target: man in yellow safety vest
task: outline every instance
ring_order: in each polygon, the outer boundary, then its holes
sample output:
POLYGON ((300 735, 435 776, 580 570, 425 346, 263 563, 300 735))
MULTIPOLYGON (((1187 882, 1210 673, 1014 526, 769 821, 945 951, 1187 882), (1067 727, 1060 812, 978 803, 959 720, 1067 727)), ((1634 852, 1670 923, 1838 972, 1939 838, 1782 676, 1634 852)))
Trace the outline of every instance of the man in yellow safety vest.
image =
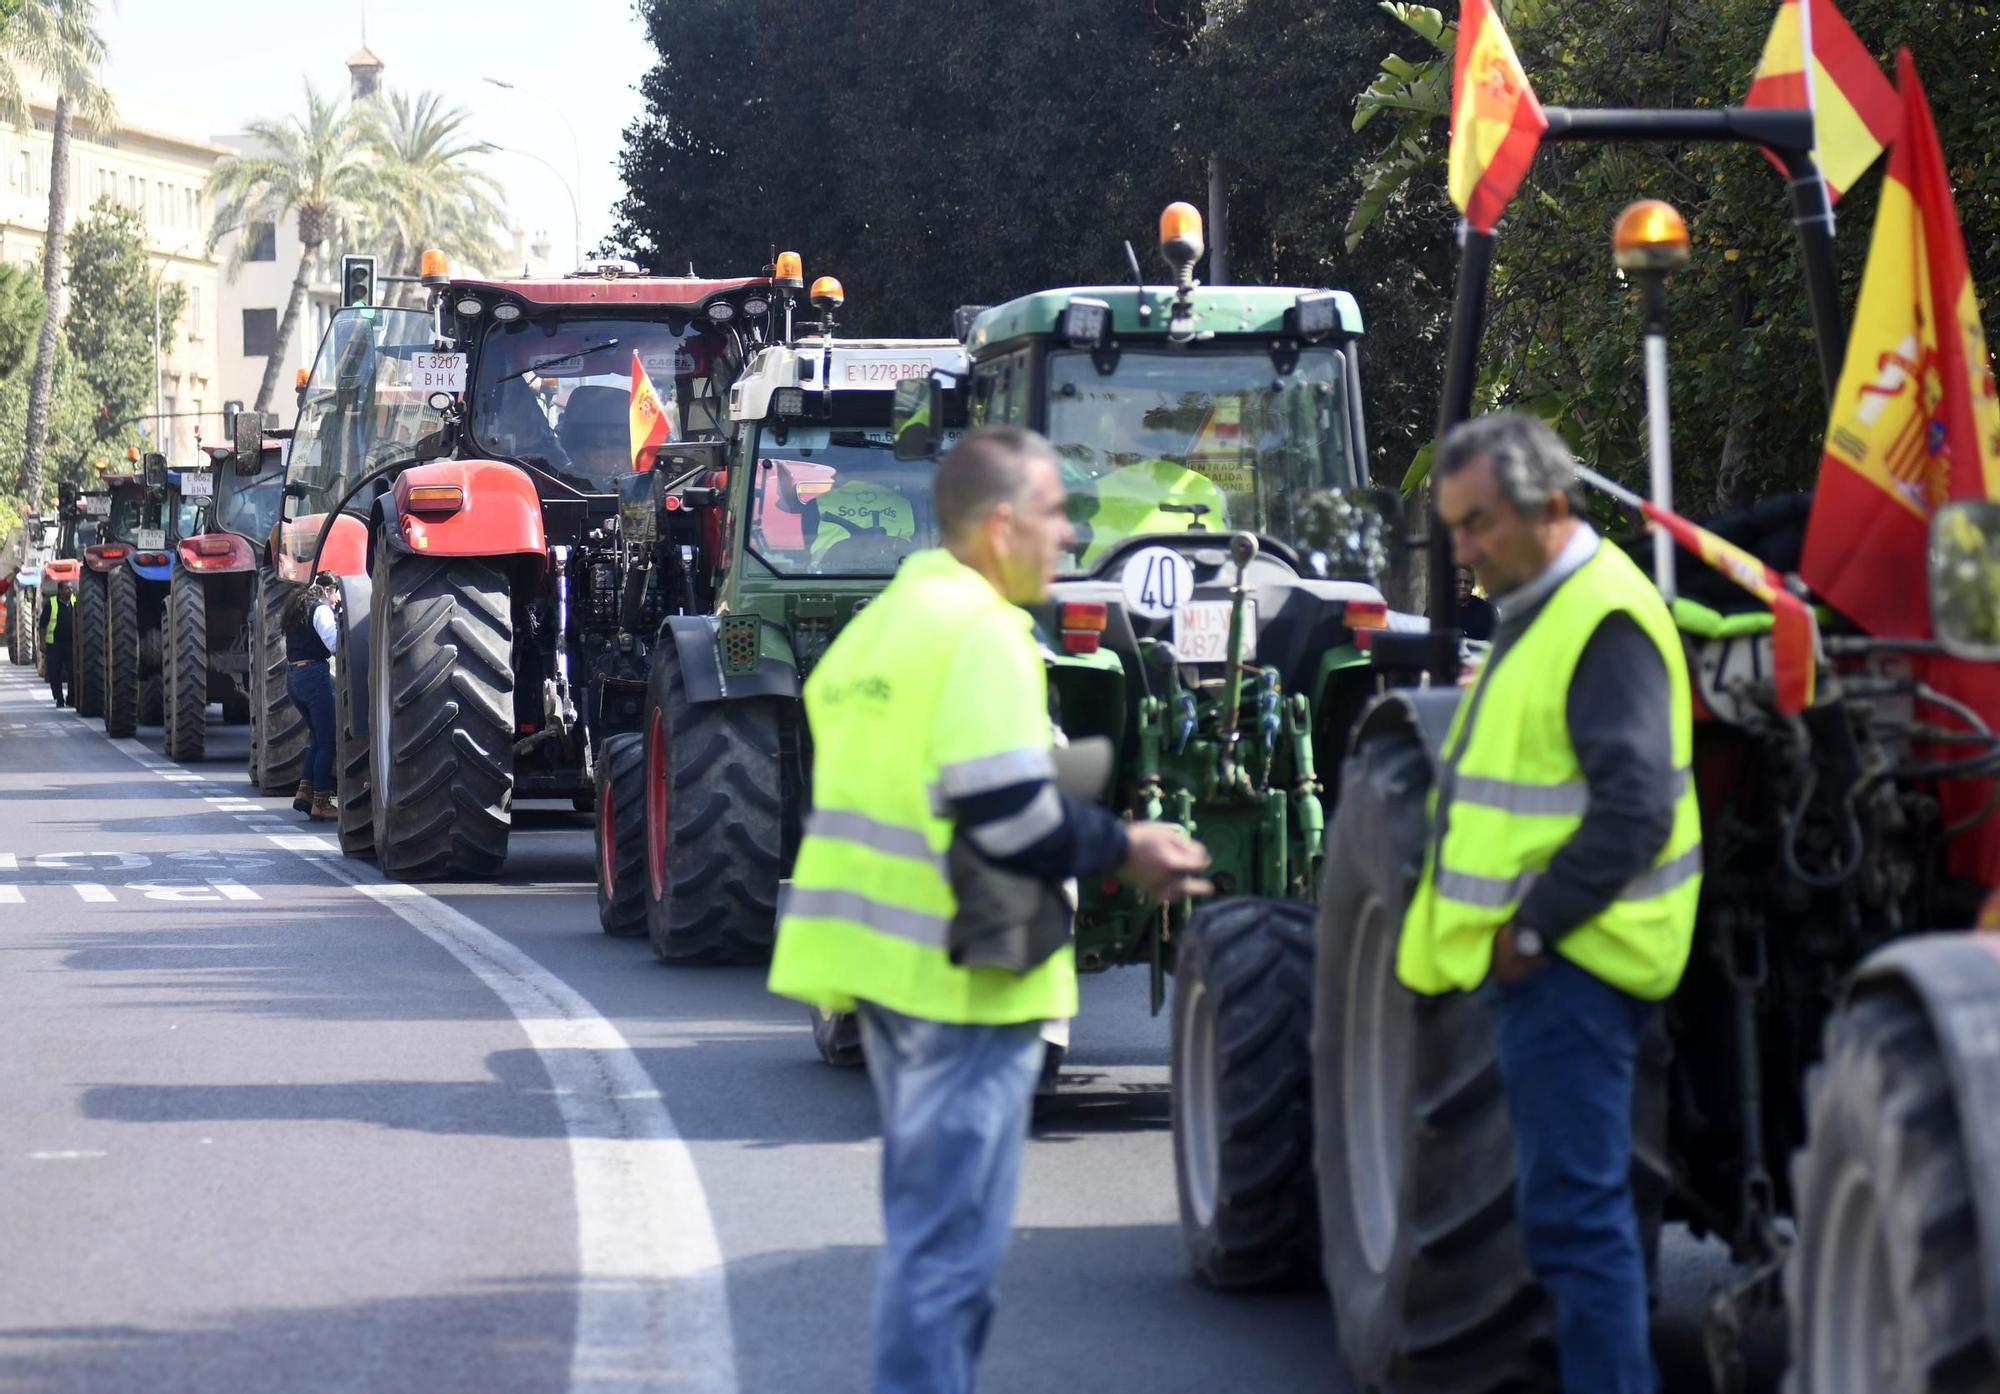
POLYGON ((1567 1394, 1653 1394, 1644 1260, 1630 1180, 1635 1068, 1641 1038, 1687 964, 1700 885, 1700 819, 1691 777, 1691 701, 1681 641, 1661 595, 1642 571, 1578 517, 1578 482, 1565 444, 1538 419, 1509 411, 1464 424, 1446 436, 1434 464, 1439 516, 1450 531, 1455 556, 1495 597, 1498 621, 1489 657, 1459 706, 1445 741, 1425 867, 1405 918, 1397 965, 1404 984, 1426 995, 1486 987, 1516 1146, 1518 1208, 1528 1257, 1553 1304, 1557 1353, 1567 1394))
POLYGON ((850 622, 813 670, 803 693, 815 749, 812 812, 783 902, 770 989, 832 1011, 859 1011, 864 1052, 882 1118, 885 1245, 875 1290, 874 1389, 882 1394, 959 1394, 968 1391, 993 1308, 992 1283, 1008 1244, 1032 1097, 1042 1064, 1041 1021, 1075 1015, 1078 991, 1060 888, 1065 878, 1120 871, 1144 892, 1162 897, 1202 892, 1207 853, 1176 826, 1123 822, 1057 788, 1044 663, 1023 604, 1043 598, 1072 534, 1054 452, 1042 437, 1008 426, 970 432, 936 467, 933 512, 945 547, 911 555, 882 593, 850 622), (995 906, 1022 906, 996 926, 995 906))

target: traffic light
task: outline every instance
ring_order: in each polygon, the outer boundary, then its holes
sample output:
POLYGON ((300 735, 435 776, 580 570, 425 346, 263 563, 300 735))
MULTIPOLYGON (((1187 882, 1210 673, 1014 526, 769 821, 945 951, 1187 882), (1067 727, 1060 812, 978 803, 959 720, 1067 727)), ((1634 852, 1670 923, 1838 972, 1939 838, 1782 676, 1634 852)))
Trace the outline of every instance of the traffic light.
POLYGON ((375 289, 377 258, 371 255, 348 254, 342 257, 341 306, 372 305, 375 301, 375 289))

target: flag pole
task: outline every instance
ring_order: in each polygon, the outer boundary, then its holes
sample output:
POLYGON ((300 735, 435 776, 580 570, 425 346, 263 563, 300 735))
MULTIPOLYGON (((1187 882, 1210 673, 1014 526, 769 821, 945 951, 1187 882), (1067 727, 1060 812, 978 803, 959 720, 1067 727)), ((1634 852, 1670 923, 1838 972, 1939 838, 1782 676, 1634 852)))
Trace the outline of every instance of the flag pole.
MULTIPOLYGON (((1455 426, 1470 417, 1494 248, 1494 234, 1478 230, 1462 219, 1458 226, 1460 261, 1455 302, 1436 432, 1438 443, 1455 426)), ((1429 593, 1427 611, 1434 635, 1456 631, 1459 621, 1456 574, 1449 538, 1437 513, 1433 489, 1428 564, 1429 593)), ((1456 644, 1448 656, 1441 649, 1433 655, 1433 682, 1454 683, 1457 675, 1456 644)))
POLYGON ((1828 303, 1814 306, 1824 392, 1829 404, 1833 400, 1844 356, 1844 330, 1840 316, 1832 249, 1837 230, 1832 197, 1817 156, 1817 62, 1813 39, 1813 11, 1816 0, 1797 0, 1803 61, 1802 76, 1807 109, 1813 120, 1814 146, 1802 155, 1803 172, 1788 153, 1785 159, 1794 199, 1795 217, 1805 249, 1808 292, 1816 301, 1823 295, 1828 303), (1830 355, 1828 347, 1832 337, 1843 341, 1830 355), (1815 265, 1816 257, 1823 258, 1824 265, 1815 265))

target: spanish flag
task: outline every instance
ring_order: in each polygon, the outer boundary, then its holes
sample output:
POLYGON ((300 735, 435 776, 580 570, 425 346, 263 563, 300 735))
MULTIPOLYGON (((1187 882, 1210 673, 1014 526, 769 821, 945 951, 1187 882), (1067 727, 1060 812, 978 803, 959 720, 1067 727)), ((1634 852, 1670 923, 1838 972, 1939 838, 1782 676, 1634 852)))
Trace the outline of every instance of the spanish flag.
MULTIPOLYGON (((1929 516, 1945 500, 2000 498, 2000 407, 1945 161, 1925 97, 1907 49, 1897 54, 1902 130, 1892 146, 1847 353, 1829 424, 1800 574, 1817 593, 1873 634, 1923 638, 1932 633, 1925 588, 1929 516)), ((2000 682, 1991 666, 1939 659, 1925 664, 1931 684, 1975 708, 1990 725, 2000 726, 2000 682)), ((2000 817, 1988 817, 1952 847, 1952 867, 2000 886, 2000 817)), ((1941 789, 1946 820, 1965 818, 1982 805, 1991 782, 1959 780, 1941 789)), ((1924 719, 1943 719, 1928 707, 1924 719)))
POLYGON ((633 350, 629 416, 629 436, 632 472, 651 471, 658 449, 668 441, 671 431, 663 406, 636 350, 633 350))
POLYGON ((1462 0, 1455 50, 1448 179, 1449 196, 1475 230, 1490 233, 1526 175, 1548 123, 1517 56, 1489 0, 1462 0))
POLYGON ((1832 0, 1783 0, 1744 102, 1746 107, 1811 109, 1814 118, 1815 154, 1833 201, 1854 185, 1893 139, 1901 118, 1898 96, 1832 0), (1811 68, 1805 58, 1810 46, 1811 68))

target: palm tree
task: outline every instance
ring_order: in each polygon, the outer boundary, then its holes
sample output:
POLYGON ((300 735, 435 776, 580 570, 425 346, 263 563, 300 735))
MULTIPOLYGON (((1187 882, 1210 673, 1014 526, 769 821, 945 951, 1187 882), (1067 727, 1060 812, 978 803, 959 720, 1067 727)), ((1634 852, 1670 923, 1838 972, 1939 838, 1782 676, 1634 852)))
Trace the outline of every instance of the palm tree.
POLYGON ((23 497, 33 499, 41 496, 45 443, 62 311, 64 247, 69 191, 69 146, 73 123, 100 130, 115 123, 113 103, 97 77, 106 49, 94 26, 94 0, 27 0, 15 9, 0 39, 0 106, 18 129, 29 123, 24 76, 35 76, 52 83, 56 93, 42 279, 45 305, 28 394, 25 449, 18 484, 23 497))
MULTIPOLYGON (((308 81, 304 114, 250 123, 248 133, 261 147, 257 152, 222 158, 211 172, 207 188, 216 208, 207 246, 211 254, 227 234, 256 222, 276 223, 294 217, 303 251, 253 409, 265 411, 275 390, 323 243, 357 226, 381 193, 381 182, 367 152, 365 120, 343 104, 321 97, 308 81)), ((240 271, 251 239, 239 236, 226 273, 233 280, 240 271)))
POLYGON ((497 180, 474 162, 497 151, 495 144, 466 135, 470 114, 461 107, 448 107, 437 93, 410 94, 392 91, 366 108, 367 143, 377 159, 383 197, 371 211, 368 244, 387 249, 389 268, 395 274, 415 274, 414 257, 424 247, 443 250, 451 260, 495 271, 502 255, 493 230, 501 223, 503 192, 497 180))

